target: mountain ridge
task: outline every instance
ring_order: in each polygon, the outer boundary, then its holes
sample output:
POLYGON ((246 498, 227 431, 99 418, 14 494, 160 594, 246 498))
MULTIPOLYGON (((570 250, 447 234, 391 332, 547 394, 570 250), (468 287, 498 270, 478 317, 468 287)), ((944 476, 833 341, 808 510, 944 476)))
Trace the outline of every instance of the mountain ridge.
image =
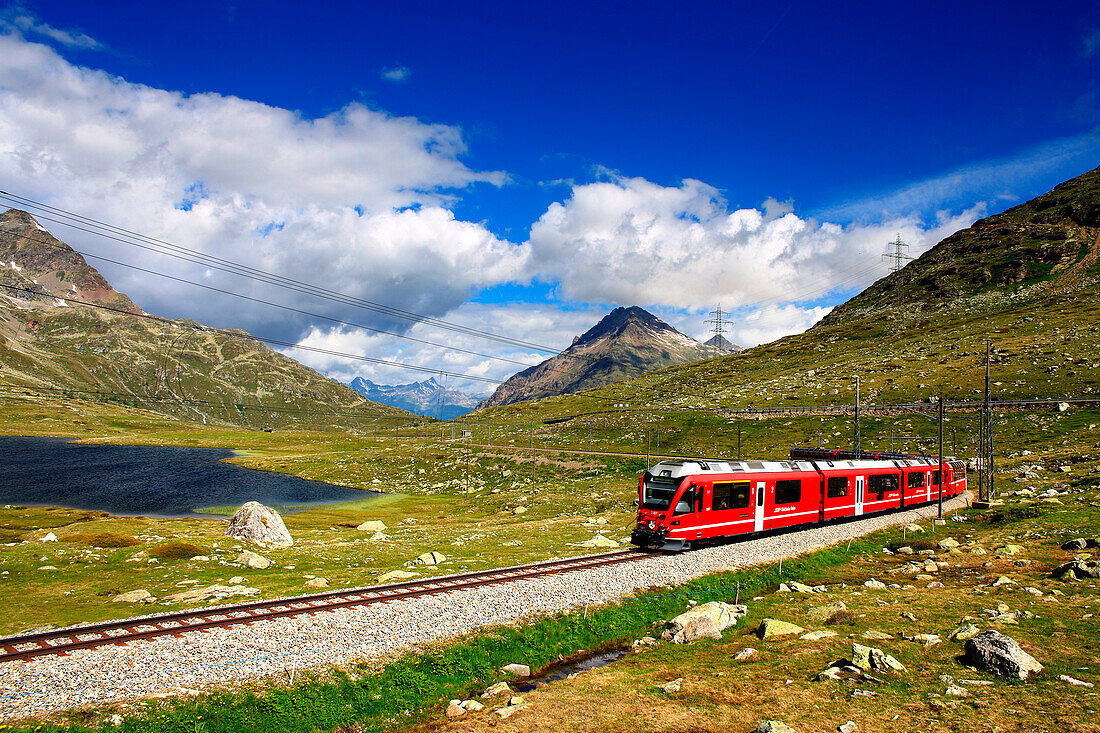
POLYGON ((719 356, 719 351, 695 341, 654 315, 637 306, 615 308, 592 327, 574 339, 570 346, 559 354, 514 375, 496 389, 492 395, 478 405, 479 409, 574 392, 615 382, 668 366, 719 356))
POLYGON ((460 416, 473 410, 479 404, 479 398, 451 388, 444 388, 432 377, 424 381, 393 385, 378 384, 362 377, 355 377, 348 386, 371 401, 396 407, 424 416, 440 418, 445 420, 460 416))

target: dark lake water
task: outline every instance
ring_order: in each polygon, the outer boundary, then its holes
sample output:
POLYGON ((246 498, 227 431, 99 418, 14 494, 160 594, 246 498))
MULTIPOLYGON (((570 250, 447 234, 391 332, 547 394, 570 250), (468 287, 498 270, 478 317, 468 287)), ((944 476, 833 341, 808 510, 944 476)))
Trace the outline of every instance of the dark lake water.
POLYGON ((237 506, 251 500, 282 509, 293 509, 369 498, 373 493, 218 462, 233 455, 231 450, 194 448, 80 445, 58 438, 0 437, 0 504, 52 506, 105 511, 118 515, 169 516, 194 516, 195 509, 217 506, 237 506))

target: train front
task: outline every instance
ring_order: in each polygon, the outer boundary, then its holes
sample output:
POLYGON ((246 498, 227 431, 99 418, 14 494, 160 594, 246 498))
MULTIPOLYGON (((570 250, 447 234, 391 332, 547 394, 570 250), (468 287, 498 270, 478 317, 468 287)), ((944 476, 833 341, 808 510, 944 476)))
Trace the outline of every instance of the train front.
POLYGON ((641 477, 639 483, 639 509, 634 530, 631 537, 631 543, 643 549, 684 549, 682 540, 671 541, 667 539, 675 500, 679 500, 680 490, 690 472, 685 467, 681 461, 662 461, 645 472, 641 477))

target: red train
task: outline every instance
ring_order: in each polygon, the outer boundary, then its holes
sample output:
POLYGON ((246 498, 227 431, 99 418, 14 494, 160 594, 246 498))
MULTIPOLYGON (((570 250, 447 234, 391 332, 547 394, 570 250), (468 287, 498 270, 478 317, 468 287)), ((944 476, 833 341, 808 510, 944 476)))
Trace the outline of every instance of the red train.
MULTIPOLYGON (((732 537, 752 535, 908 508, 937 501, 940 495, 938 460, 927 456, 803 448, 791 449, 791 461, 711 461, 696 459, 660 461, 642 475, 639 485, 639 511, 631 542, 642 548, 678 551, 732 537)), ((944 457, 943 499, 956 496, 966 490, 966 466, 962 460, 944 457)))

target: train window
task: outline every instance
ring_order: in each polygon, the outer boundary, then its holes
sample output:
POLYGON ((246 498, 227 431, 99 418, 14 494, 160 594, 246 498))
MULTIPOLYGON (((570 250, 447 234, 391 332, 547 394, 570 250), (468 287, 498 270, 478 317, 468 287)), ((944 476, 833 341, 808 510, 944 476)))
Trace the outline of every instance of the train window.
POLYGON ((827 484, 827 494, 828 498, 846 497, 848 492, 848 481, 847 477, 839 476, 841 477, 829 477, 827 484))
POLYGON ((715 482, 713 487, 712 510, 749 508, 751 501, 751 490, 749 482, 715 482))
POLYGON ((799 503, 801 496, 801 480, 781 480, 776 481, 775 496, 775 504, 788 504, 799 503))
POLYGON ((907 487, 911 489, 923 488, 925 484, 924 479, 926 475, 922 472, 913 472, 908 475, 907 483, 907 487))
POLYGON ((642 506, 647 509, 658 511, 663 511, 669 509, 673 498, 683 479, 671 477, 647 475, 643 483, 643 489, 642 506))
POLYGON ((690 488, 684 492, 680 500, 675 507, 674 514, 679 515, 693 512, 696 500, 695 492, 695 488, 690 488))
POLYGON ((940 470, 936 470, 932 472, 932 485, 937 486, 940 482, 940 470))
POLYGON ((898 476, 895 474, 881 474, 877 475, 870 475, 868 483, 868 488, 870 492, 876 494, 880 500, 884 493, 896 491, 899 485, 898 476))

